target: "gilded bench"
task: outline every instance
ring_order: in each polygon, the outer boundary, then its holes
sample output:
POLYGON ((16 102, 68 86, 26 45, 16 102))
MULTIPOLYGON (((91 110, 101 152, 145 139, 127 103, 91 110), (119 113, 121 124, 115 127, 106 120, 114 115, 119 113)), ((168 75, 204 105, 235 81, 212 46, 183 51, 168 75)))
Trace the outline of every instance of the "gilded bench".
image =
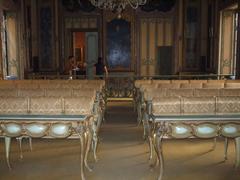
POLYGON ((144 112, 144 123, 145 134, 149 141, 150 149, 150 158, 152 158, 153 146, 156 151, 158 160, 160 164, 160 173, 158 179, 161 180, 163 175, 163 166, 162 141, 163 138, 170 138, 181 139, 194 138, 192 137, 203 139, 210 138, 214 139, 219 136, 225 138, 225 150, 224 159, 227 160, 227 153, 228 139, 231 138, 235 140, 236 158, 235 167, 239 167, 240 163, 240 97, 170 97, 159 98, 155 98, 151 101, 148 101, 144 112))
POLYGON ((90 97, 67 97, 63 98, 55 97, 31 97, 33 98, 25 97, 2 97, 0 100, 0 134, 5 140, 6 157, 8 166, 11 169, 9 158, 11 138, 25 137, 36 138, 79 138, 80 142, 81 153, 80 164, 81 178, 85 180, 84 171, 84 165, 90 172, 91 170, 87 161, 89 151, 93 142, 94 147, 98 143, 94 141, 93 136, 96 135, 96 126, 95 122, 97 117, 94 113, 94 98, 90 97))

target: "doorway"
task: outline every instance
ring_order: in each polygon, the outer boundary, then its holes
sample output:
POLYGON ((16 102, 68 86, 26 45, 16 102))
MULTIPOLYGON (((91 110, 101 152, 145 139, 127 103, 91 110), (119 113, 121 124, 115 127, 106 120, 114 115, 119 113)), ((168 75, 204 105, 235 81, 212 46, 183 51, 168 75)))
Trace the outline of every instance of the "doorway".
POLYGON ((237 50, 238 43, 237 41, 238 37, 237 36, 237 28, 239 19, 237 11, 238 7, 238 5, 237 4, 232 6, 221 11, 220 32, 220 38, 219 45, 220 43, 219 56, 219 64, 218 73, 221 74, 228 75, 232 75, 234 79, 236 75, 236 70, 237 50))
POLYGON ((3 76, 6 78, 19 78, 20 74, 19 69, 18 55, 17 36, 17 16, 15 12, 7 11, 3 11, 3 16, 2 27, 1 38, 2 42, 1 47, 2 47, 1 52, 2 60, 1 64, 3 71, 3 76))
POLYGON ((98 32, 92 32, 78 31, 74 31, 72 34, 73 49, 73 53, 75 60, 75 64, 79 66, 80 68, 84 69, 86 76, 89 79, 93 79, 95 75, 95 64, 97 63, 98 55, 98 32))

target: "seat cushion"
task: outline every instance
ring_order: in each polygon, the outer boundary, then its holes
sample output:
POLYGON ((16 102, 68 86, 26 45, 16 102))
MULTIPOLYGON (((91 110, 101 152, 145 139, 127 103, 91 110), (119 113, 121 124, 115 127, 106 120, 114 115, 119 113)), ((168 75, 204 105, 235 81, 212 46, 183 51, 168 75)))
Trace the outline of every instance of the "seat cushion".
POLYGON ((215 96, 219 96, 219 91, 220 93, 219 89, 207 89, 201 88, 203 89, 195 89, 194 92, 194 96, 197 97, 204 97, 208 96, 211 97, 215 96))
POLYGON ((192 89, 187 89, 183 88, 185 89, 171 89, 167 90, 167 96, 170 97, 177 97, 181 96, 188 97, 192 97, 194 94, 194 90, 192 89))

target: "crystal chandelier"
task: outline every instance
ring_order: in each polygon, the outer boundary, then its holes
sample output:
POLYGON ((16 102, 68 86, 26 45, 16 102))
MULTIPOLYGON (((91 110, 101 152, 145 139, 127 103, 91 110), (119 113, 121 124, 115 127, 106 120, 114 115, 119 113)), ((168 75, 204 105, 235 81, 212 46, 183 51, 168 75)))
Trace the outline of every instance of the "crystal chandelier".
POLYGON ((146 4, 147 0, 90 0, 91 4, 100 9, 107 9, 112 11, 116 11, 117 13, 121 13, 126 7, 128 4, 131 8, 136 9, 141 5, 142 5, 146 4))

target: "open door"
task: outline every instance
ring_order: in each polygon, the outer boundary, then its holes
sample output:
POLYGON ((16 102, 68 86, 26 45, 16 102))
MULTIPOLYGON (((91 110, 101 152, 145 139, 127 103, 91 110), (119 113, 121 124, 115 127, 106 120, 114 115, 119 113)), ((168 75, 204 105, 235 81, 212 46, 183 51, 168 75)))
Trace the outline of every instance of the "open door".
POLYGON ((86 70, 86 74, 88 79, 93 79, 95 74, 95 64, 97 63, 98 55, 98 33, 96 32, 87 32, 85 33, 86 47, 86 64, 87 62, 86 70))
POLYGON ((86 45, 85 40, 85 32, 73 32, 73 54, 75 58, 75 64, 80 65, 82 66, 85 62, 85 49, 86 45))
POLYGON ((78 65, 84 69, 85 69, 87 78, 89 79, 93 79, 95 74, 95 64, 97 63, 98 55, 98 33, 96 32, 89 32, 75 31, 77 32, 73 32, 73 53, 75 61, 75 64, 78 65))
POLYGON ((18 55, 17 38, 17 20, 16 22, 17 16, 16 18, 16 13, 12 12, 8 12, 4 11, 4 17, 3 15, 4 20, 2 26, 3 26, 2 35, 2 59, 3 57, 2 63, 3 73, 4 77, 8 77, 19 78, 20 74, 19 65, 18 55))
POLYGON ((172 58, 173 51, 173 47, 171 46, 160 46, 158 47, 157 48, 157 61, 156 72, 158 72, 158 75, 171 75, 172 73, 173 61, 172 63, 173 56, 172 58))
POLYGON ((237 28, 238 16, 235 10, 236 9, 226 9, 228 10, 223 10, 221 14, 220 41, 219 62, 218 73, 220 74, 227 75, 231 75, 235 76, 236 74, 236 65, 237 45, 237 28))

